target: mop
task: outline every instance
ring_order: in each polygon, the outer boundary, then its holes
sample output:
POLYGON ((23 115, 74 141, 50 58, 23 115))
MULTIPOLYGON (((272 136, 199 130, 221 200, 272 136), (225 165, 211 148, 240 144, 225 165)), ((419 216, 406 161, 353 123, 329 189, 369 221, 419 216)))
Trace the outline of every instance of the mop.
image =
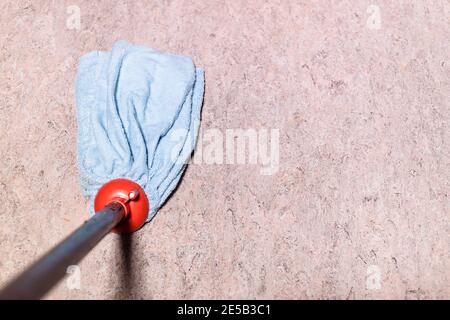
POLYGON ((110 52, 95 51, 81 57, 78 72, 76 90, 78 129, 78 162, 81 186, 84 194, 92 199, 103 184, 117 178, 126 178, 141 186, 149 199, 150 209, 147 221, 151 219, 177 185, 195 145, 199 127, 204 85, 203 71, 195 67, 191 59, 187 57, 165 53, 149 48, 130 44, 124 41, 116 42, 110 52))
POLYGON ((123 41, 115 43, 110 52, 94 51, 81 57, 76 82, 76 94, 78 129, 78 162, 82 192, 90 199, 92 217, 60 243, 35 262, 0 291, 0 299, 39 299, 65 275, 68 267, 77 263, 109 232, 127 233, 136 231, 153 218, 155 214, 175 188, 179 181, 194 148, 199 128, 204 86, 204 73, 195 66, 190 58, 166 53, 142 46, 133 45, 123 41))

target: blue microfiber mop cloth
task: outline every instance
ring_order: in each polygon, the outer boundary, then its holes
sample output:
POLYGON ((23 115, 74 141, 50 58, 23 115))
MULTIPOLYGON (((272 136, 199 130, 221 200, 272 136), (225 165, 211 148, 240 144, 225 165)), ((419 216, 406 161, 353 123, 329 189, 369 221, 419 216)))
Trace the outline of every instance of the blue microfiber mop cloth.
POLYGON ((196 68, 189 57, 164 53, 154 49, 130 44, 124 41, 118 41, 110 52, 94 51, 81 57, 78 69, 76 89, 78 128, 78 160, 81 186, 84 194, 93 200, 99 188, 111 179, 126 178, 138 183, 145 191, 150 201, 149 221, 154 215, 177 185, 194 148, 198 133, 204 86, 204 77, 203 70, 196 68))

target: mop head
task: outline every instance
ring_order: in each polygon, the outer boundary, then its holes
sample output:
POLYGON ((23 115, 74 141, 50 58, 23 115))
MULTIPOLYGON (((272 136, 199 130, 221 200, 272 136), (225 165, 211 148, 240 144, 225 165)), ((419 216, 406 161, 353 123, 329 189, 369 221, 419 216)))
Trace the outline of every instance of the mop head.
POLYGON ((81 57, 77 76, 76 93, 78 128, 78 162, 80 174, 80 183, 84 194, 93 200, 99 188, 105 183, 116 178, 127 178, 137 183, 145 190, 150 203, 149 221, 152 218, 177 185, 194 148, 198 133, 204 86, 203 70, 196 68, 189 57, 164 53, 147 47, 132 45, 121 40, 115 44, 111 52, 94 51, 81 57))

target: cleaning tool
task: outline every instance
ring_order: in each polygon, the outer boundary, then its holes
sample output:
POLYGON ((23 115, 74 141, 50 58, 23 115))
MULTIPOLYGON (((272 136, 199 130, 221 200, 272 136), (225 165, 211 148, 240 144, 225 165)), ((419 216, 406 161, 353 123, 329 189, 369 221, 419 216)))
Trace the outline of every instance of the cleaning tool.
POLYGON ((161 52, 156 50, 119 41, 114 46, 111 52, 94 51, 81 57, 78 72, 76 90, 78 129, 78 161, 82 191, 90 200, 92 217, 65 239, 8 284, 0 292, 0 299, 39 299, 65 275, 68 267, 77 263, 109 232, 128 233, 136 231, 152 218, 177 185, 194 148, 198 133, 204 86, 203 71, 195 67, 190 58, 161 52))
POLYGON ((85 195, 92 198, 103 184, 115 178, 126 178, 139 184, 145 191, 151 204, 148 220, 151 219, 176 186, 195 145, 199 127, 204 86, 203 71, 196 68, 191 59, 187 57, 163 53, 156 50, 119 41, 114 46, 111 52, 91 52, 81 58, 78 72, 76 93, 78 126, 78 158, 81 186, 85 195))

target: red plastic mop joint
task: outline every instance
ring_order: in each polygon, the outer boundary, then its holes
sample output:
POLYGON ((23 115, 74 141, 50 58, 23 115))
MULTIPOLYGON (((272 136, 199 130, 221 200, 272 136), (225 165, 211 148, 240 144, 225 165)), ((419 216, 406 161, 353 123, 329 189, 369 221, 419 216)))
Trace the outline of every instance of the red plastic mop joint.
POLYGON ((125 179, 114 179, 103 185, 99 190, 94 201, 94 208, 95 212, 101 211, 104 207, 113 202, 119 202, 123 207, 125 212, 124 216, 117 226, 112 230, 117 233, 128 233, 133 232, 142 227, 148 217, 149 205, 148 199, 143 189, 135 182, 125 179))

